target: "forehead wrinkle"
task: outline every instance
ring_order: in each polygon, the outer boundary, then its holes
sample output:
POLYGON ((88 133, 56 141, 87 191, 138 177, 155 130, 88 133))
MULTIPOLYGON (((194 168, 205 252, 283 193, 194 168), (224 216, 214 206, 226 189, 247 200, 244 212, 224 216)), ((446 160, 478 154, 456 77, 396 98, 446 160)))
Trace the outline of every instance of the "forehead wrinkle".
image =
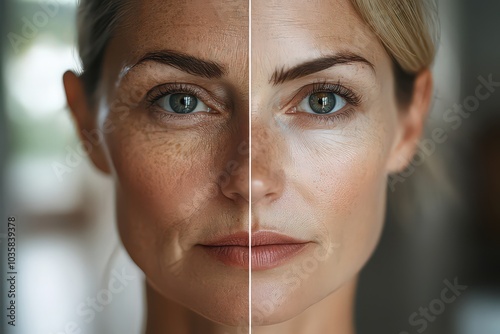
MULTIPOLYGON (((226 69, 226 75, 237 67, 239 74, 245 73, 244 69, 248 69, 248 29, 244 29, 242 34, 242 29, 235 25, 227 25, 211 28, 209 39, 211 44, 207 45, 207 37, 191 33, 195 38, 191 38, 189 43, 185 45, 176 45, 175 40, 177 36, 182 36, 190 34, 189 28, 200 29, 200 25, 192 24, 184 25, 168 21, 159 23, 159 26, 153 27, 155 31, 170 31, 171 33, 161 38, 139 38, 150 31, 152 22, 145 25, 137 24, 137 20, 135 25, 131 24, 122 27, 119 35, 114 38, 115 43, 119 39, 119 44, 124 46, 128 45, 131 49, 132 54, 128 55, 123 61, 119 73, 117 84, 119 84, 121 80, 131 69, 133 64, 139 60, 148 50, 154 50, 167 48, 176 52, 185 53, 194 57, 200 57, 207 61, 219 63, 226 69), (246 65, 242 72, 241 69, 241 52, 243 56, 246 65), (146 27, 150 28, 143 33, 142 30, 146 27), (227 45, 235 46, 228 49, 227 45), (232 64, 233 60, 237 62, 232 64), (239 55, 240 59, 236 59, 239 55)), ((246 25, 249 25, 246 19, 246 25)), ((120 53, 125 54, 122 50, 120 53)))
POLYGON ((247 26, 248 19, 248 10, 247 1, 225 1, 194 0, 176 1, 153 0, 149 1, 138 1, 137 9, 138 16, 143 23, 151 21, 160 16, 159 22, 166 22, 172 25, 197 27, 199 29, 201 25, 218 23, 219 25, 247 26))
POLYGON ((349 0, 342 0, 330 1, 316 0, 302 1, 298 3, 294 1, 275 0, 270 2, 262 0, 255 0, 251 4, 264 2, 264 5, 256 5, 252 13, 252 30, 261 31, 273 38, 285 38, 291 35, 290 29, 298 31, 302 30, 309 31, 315 34, 314 38, 323 36, 327 37, 331 37, 333 33, 339 33, 339 36, 352 34, 352 25, 354 24, 357 28, 361 28, 367 33, 371 31, 358 14, 349 0))

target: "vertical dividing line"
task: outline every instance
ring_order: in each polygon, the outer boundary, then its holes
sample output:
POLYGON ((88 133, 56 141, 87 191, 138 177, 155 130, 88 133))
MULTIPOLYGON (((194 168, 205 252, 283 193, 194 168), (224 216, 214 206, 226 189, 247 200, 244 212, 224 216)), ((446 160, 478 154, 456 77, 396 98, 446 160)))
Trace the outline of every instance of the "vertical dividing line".
POLYGON ((249 123, 248 121, 249 127, 249 172, 249 206, 248 204, 249 210, 249 252, 249 289, 248 293, 249 299, 249 317, 248 321, 249 327, 249 334, 253 333, 252 332, 252 326, 251 322, 252 316, 252 292, 252 261, 251 263, 252 255, 252 234, 252 219, 251 212, 252 200, 251 202, 252 194, 251 182, 252 176, 251 162, 252 152, 252 136, 251 117, 252 109, 251 111, 252 91, 252 46, 252 32, 251 28, 252 26, 251 22, 252 16, 252 0, 247 0, 249 1, 248 8, 249 8, 248 15, 249 39, 248 41, 249 45, 248 54, 249 86, 248 84, 249 90, 249 123))

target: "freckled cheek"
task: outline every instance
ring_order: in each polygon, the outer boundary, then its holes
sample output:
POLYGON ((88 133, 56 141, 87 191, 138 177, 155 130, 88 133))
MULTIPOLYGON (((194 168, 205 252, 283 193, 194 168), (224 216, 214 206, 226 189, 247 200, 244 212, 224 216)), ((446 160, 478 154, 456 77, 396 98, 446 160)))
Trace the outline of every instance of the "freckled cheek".
POLYGON ((214 158, 210 151, 201 149, 199 143, 185 138, 176 138, 170 139, 165 135, 161 138, 156 134, 156 137, 148 139, 141 136, 133 137, 120 141, 119 145, 113 145, 110 155, 115 169, 115 176, 118 187, 119 196, 126 205, 124 209, 132 211, 144 218, 158 222, 164 222, 172 223, 184 220, 192 214, 200 199, 197 193, 213 184, 211 171, 215 169, 214 164, 214 158))

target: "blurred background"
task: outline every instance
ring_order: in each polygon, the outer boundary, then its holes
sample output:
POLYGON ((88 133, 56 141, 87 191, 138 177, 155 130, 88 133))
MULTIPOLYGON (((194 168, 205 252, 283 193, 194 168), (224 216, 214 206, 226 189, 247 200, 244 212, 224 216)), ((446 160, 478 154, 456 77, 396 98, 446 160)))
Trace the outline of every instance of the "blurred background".
MULTIPOLYGON (((380 245, 361 275, 356 314, 359 334, 417 333, 500 334, 500 173, 500 86, 484 85, 489 81, 500 82, 500 1, 438 0, 441 25, 441 38, 435 67, 435 98, 426 133, 419 152, 407 170, 400 175, 390 178, 388 186, 389 200, 387 222, 380 245), (441 294, 450 285, 461 285, 451 302, 452 293, 441 294), (483 98, 477 95, 477 87, 482 85, 483 98)), ((65 70, 80 68, 75 46, 75 18, 76 0, 5 0, 0 2, 0 78, 0 171, 3 176, 0 180, 0 238, 2 278, 7 274, 7 217, 16 216, 17 267, 16 328, 7 325, 2 311, 2 333, 61 334, 81 329, 81 333, 139 333, 142 327, 143 309, 142 275, 119 246, 114 225, 113 195, 110 181, 91 167, 79 149, 73 125, 66 107, 61 77, 65 70), (123 271, 134 277, 118 293, 106 293, 107 281, 123 271)), ((2 310, 6 308, 6 279, 2 279, 2 310)))
POLYGON ((434 103, 419 151, 407 170, 389 180, 388 192, 389 196, 387 221, 380 245, 361 275, 357 313, 359 333, 401 334, 412 333, 500 334, 500 60, 500 1, 438 0, 441 36, 435 68, 435 94, 434 103), (461 286, 453 301, 445 302, 454 296, 448 285, 461 286), (497 83, 495 88, 485 83, 491 80, 497 83))
MULTIPOLYGON (((82 152, 66 104, 61 75, 68 69, 79 70, 79 59, 75 48, 76 34, 76 0, 25 1, 11 0, 1 2, 1 69, 2 82, 0 112, 2 187, 0 244, 3 278, 6 271, 6 229, 8 216, 15 216, 17 225, 17 320, 16 327, 7 326, 3 310, 1 318, 3 329, 1 333, 59 334, 74 333, 140 333, 143 307, 141 274, 119 248, 114 224, 113 195, 110 181, 91 166, 82 152), (123 271, 135 278, 117 293, 110 295, 105 291, 112 276, 123 271)), ((2 289, 2 297, 4 304, 6 295, 2 289)))

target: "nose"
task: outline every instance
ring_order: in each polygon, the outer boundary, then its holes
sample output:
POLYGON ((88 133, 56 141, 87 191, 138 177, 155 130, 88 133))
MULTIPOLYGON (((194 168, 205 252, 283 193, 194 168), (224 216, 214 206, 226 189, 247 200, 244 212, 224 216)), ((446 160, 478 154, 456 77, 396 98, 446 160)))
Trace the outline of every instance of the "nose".
POLYGON ((219 175, 219 180, 218 180, 222 194, 226 197, 236 202, 249 202, 249 139, 248 122, 242 122, 241 128, 238 130, 239 134, 234 140, 234 144, 230 145, 231 146, 229 158, 225 164, 224 169, 219 175))
POLYGON ((261 205, 270 203, 281 197, 283 192, 285 180, 282 165, 283 152, 280 148, 284 149, 283 145, 280 145, 280 140, 273 134, 271 129, 264 127, 264 124, 258 123, 254 125, 252 122, 252 161, 251 190, 251 203, 261 205))
POLYGON ((270 177, 265 177, 262 175, 259 177, 252 177, 252 186, 251 190, 252 198, 252 204, 256 204, 258 203, 263 204, 270 203, 280 197, 282 193, 283 188, 282 183, 278 176, 270 177))
MULTIPOLYGON (((234 201, 242 200, 248 202, 249 200, 249 161, 248 156, 230 161, 227 165, 226 171, 220 174, 219 181, 222 193, 228 198, 234 201)), ((248 143, 244 143, 244 144, 248 147, 248 143)))

